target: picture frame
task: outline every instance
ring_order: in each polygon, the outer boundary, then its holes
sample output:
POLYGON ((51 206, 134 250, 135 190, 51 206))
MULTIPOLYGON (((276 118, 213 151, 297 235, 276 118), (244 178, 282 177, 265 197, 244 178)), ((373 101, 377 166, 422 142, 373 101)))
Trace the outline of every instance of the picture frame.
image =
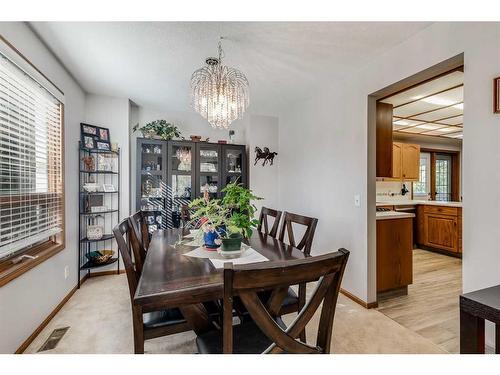
POLYGON ((97 134, 99 138, 100 141, 105 141, 109 143, 110 143, 109 130, 110 129, 99 127, 97 129, 98 133, 97 134))
POLYGON ((493 81, 493 92, 494 90, 493 97, 493 113, 497 114, 500 113, 500 77, 496 77, 493 81))
POLYGON ((87 135, 83 135, 82 138, 82 143, 84 148, 93 149, 95 148, 95 139, 92 137, 87 135))
POLYGON ((111 151, 111 146, 109 142, 101 141, 99 140, 95 140, 95 148, 99 150, 106 151, 111 151))
POLYGON ((81 123, 81 134, 89 135, 93 136, 97 136, 98 134, 98 128, 95 126, 83 123, 81 123))
POLYGON ((112 184, 104 184, 102 185, 103 191, 104 192, 116 192, 115 186, 112 184))

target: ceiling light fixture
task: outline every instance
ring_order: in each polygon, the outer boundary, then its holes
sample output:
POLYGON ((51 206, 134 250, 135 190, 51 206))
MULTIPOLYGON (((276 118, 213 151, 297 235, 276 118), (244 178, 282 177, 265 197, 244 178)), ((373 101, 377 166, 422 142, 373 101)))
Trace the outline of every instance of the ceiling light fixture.
POLYGON ((197 112, 208 121, 213 128, 228 129, 231 123, 237 119, 242 118, 249 104, 249 83, 245 75, 240 71, 234 68, 226 66, 221 62, 224 55, 222 48, 221 42, 223 38, 221 36, 218 45, 218 58, 213 57, 209 57, 205 60, 207 65, 197 70, 192 74, 191 81, 191 87, 192 105, 196 112, 197 112))

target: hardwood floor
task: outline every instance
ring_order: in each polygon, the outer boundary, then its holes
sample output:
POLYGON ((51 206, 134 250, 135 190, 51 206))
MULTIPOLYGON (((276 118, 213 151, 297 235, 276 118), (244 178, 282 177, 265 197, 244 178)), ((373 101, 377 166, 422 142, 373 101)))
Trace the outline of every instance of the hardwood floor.
POLYGON ((408 286, 408 295, 383 299, 379 300, 379 311, 403 326, 423 336, 450 353, 459 353, 459 296, 462 292, 462 263, 461 259, 451 257, 423 250, 417 249, 413 251, 413 284, 408 286))

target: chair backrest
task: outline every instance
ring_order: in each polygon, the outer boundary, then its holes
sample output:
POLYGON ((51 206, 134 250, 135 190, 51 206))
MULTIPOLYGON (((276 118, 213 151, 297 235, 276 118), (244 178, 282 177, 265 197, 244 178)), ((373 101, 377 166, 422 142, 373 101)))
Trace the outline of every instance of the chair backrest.
POLYGON ((285 231, 288 238, 288 243, 293 246, 303 251, 306 255, 310 255, 311 249, 318 220, 318 219, 300 215, 287 212, 285 212, 280 231, 279 238, 280 241, 285 242, 285 231), (306 229, 302 238, 299 242, 296 242, 293 231, 292 223, 294 223, 306 226, 306 229))
POLYGON ((257 226, 258 231, 262 232, 269 235, 272 237, 276 238, 277 233, 279 224, 282 214, 282 212, 277 210, 271 209, 266 207, 262 207, 260 214, 258 228, 257 226), (274 222, 271 229, 269 231, 269 225, 268 218, 269 216, 274 218, 274 222), (265 229, 262 231, 262 226, 265 229))
POLYGON ((180 209, 181 221, 183 222, 183 226, 184 228, 188 228, 191 227, 191 216, 188 205, 184 204, 182 204, 180 209))
POLYGON ((233 340, 232 335, 232 307, 233 296, 238 295, 254 321, 260 329, 273 343, 263 353, 281 353, 279 352, 308 354, 319 353, 328 354, 330 350, 334 314, 340 286, 349 255, 349 251, 340 248, 339 251, 319 256, 289 261, 269 262, 236 266, 231 263, 226 263, 224 270, 223 325, 223 353, 232 353, 233 340), (306 304, 299 312, 296 318, 287 329, 283 330, 275 320, 290 285, 314 281, 318 280, 315 290, 306 304), (316 346, 312 346, 297 339, 300 334, 311 319, 318 308, 323 301, 319 324, 316 346), (263 290, 273 290, 270 298, 265 307, 257 293, 263 290))
MULTIPOLYGON (((132 301, 137 287, 142 270, 142 268, 137 267, 137 260, 135 267, 131 256, 130 248, 134 249, 133 242, 137 243, 138 241, 132 228, 128 217, 119 223, 113 230, 113 233, 115 238, 125 267, 131 297, 132 301)), ((134 250, 134 257, 137 258, 136 254, 134 250)))
POLYGON ((136 235, 145 251, 146 252, 149 247, 149 243, 150 241, 148 229, 146 220, 146 216, 143 212, 139 210, 134 214, 130 217, 132 226, 136 234, 136 235))

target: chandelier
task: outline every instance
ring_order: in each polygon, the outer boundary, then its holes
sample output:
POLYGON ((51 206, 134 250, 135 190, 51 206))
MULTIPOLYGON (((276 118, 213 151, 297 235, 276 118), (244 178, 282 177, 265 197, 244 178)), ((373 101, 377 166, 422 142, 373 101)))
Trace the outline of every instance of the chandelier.
POLYGON ((210 57, 205 60, 207 65, 197 70, 192 74, 191 81, 191 87, 192 105, 196 112, 197 112, 208 121, 213 128, 224 129, 228 129, 231 123, 237 119, 241 119, 249 104, 249 84, 245 75, 240 71, 234 68, 223 65, 222 60, 224 56, 221 44, 222 36, 218 44, 218 58, 210 57))

